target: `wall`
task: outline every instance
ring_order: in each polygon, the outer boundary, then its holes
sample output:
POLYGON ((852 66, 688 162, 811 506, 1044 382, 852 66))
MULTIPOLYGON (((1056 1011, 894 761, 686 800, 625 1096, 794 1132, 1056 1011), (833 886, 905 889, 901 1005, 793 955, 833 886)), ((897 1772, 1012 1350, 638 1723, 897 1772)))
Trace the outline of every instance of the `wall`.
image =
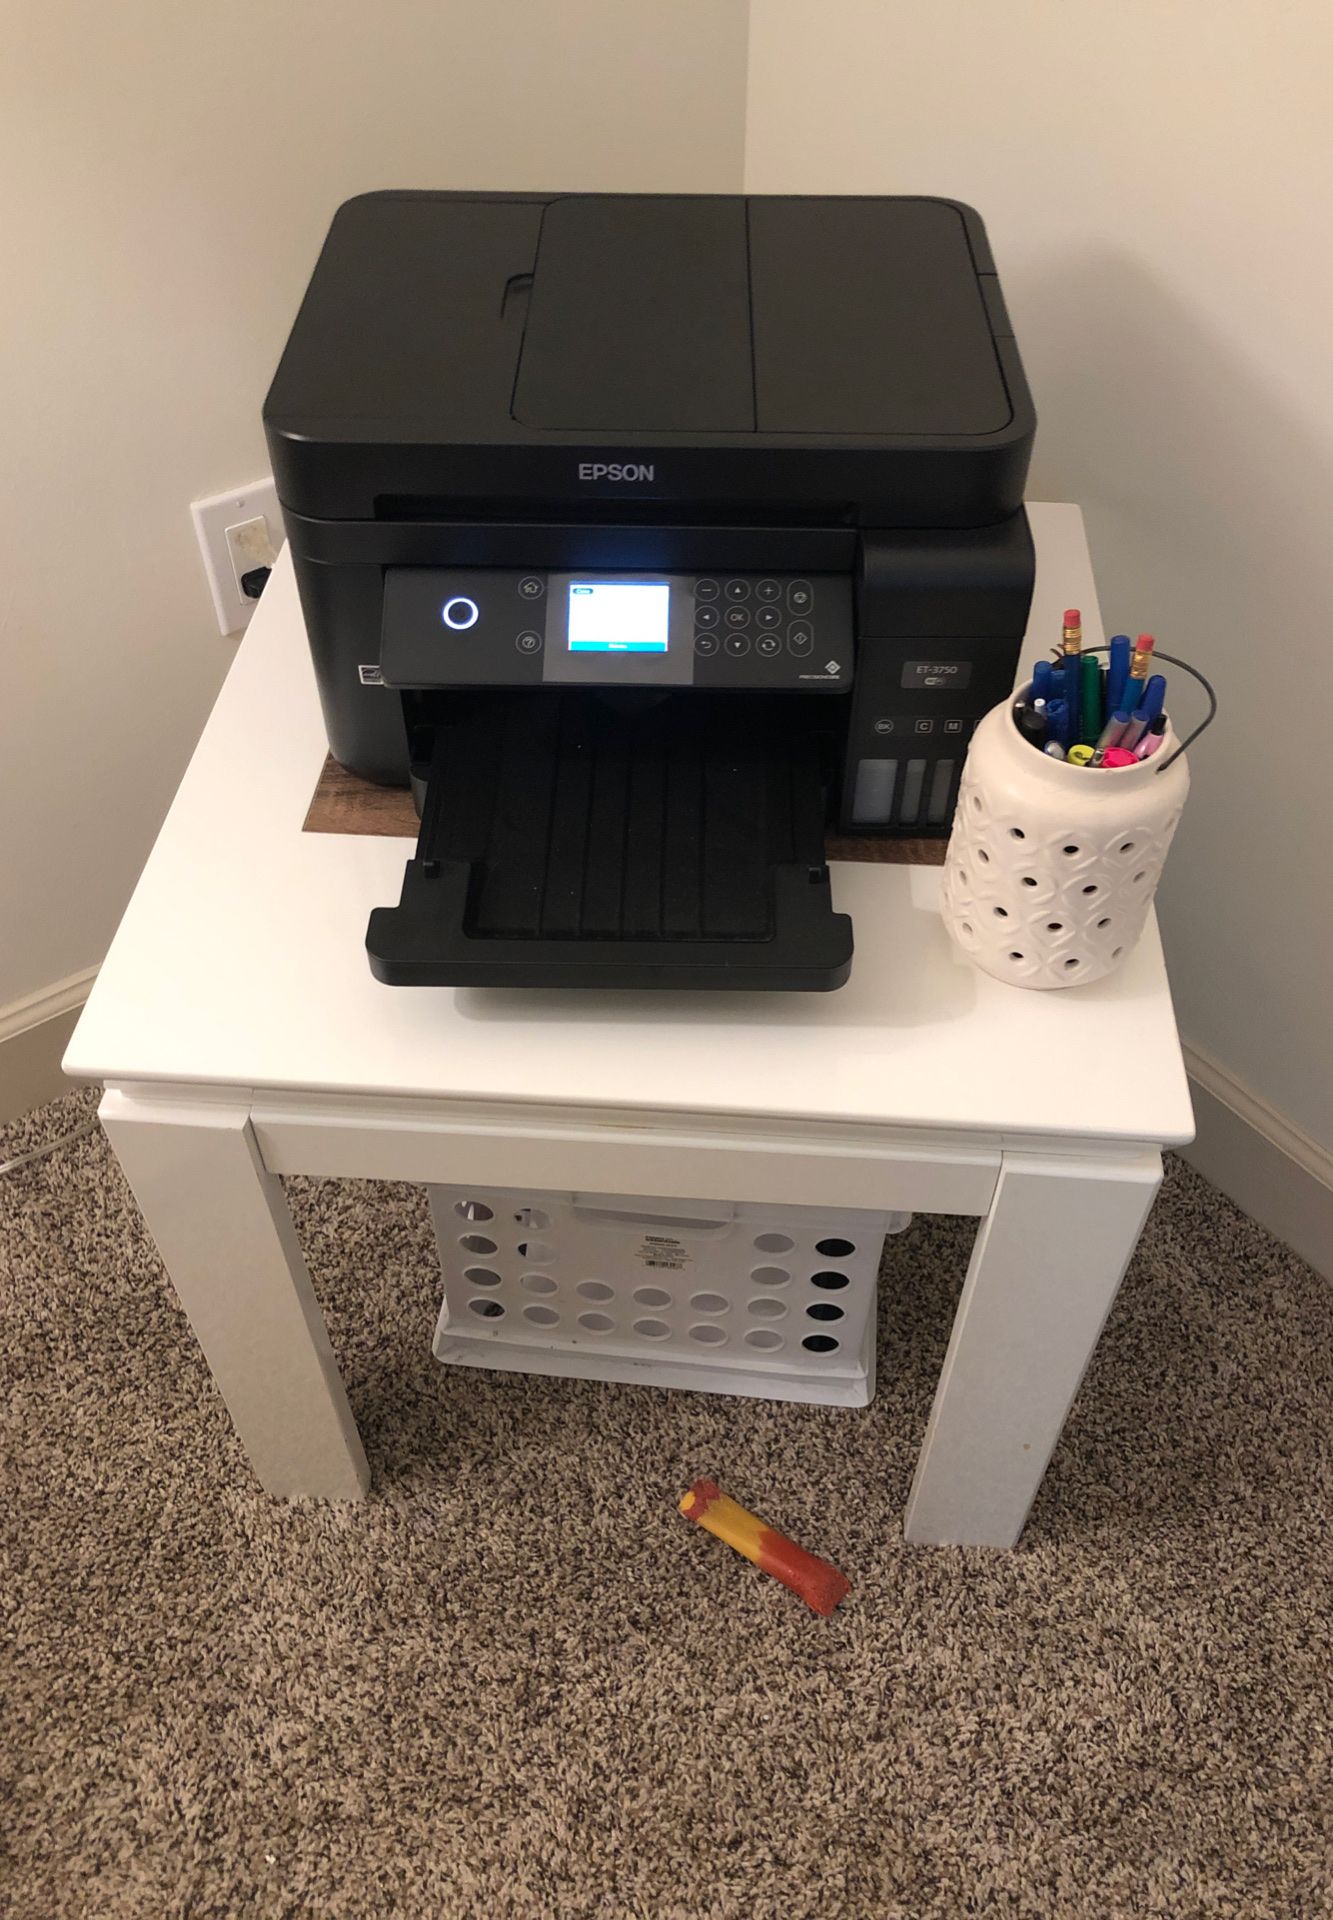
POLYGON ((1328 882, 1328 717, 1333 711, 1333 544, 1327 526, 1333 490, 1333 253, 1327 245, 1333 140, 1327 104, 1333 17, 1324 0, 1007 0, 937 0, 917 7, 872 0, 754 0, 745 180, 749 191, 926 192, 972 201, 985 215, 1041 419, 1030 496, 1079 500, 1085 508, 1105 616, 1118 627, 1152 627, 1165 649, 1193 658, 1216 680, 1225 713, 1194 756, 1194 788, 1160 902, 1182 1030, 1240 1101, 1252 1094, 1318 1149, 1333 1149, 1333 889, 1328 882))
POLYGON ((5 236, 0 363, 0 652, 6 675, 0 739, 0 1040, 68 1007, 103 954, 233 652, 215 631, 187 503, 265 472, 259 416, 264 393, 332 211, 348 195, 380 186, 736 190, 741 182, 746 25, 745 0, 449 0, 369 6, 362 0, 234 0, 229 7, 10 0, 0 72, 0 229, 5 236))

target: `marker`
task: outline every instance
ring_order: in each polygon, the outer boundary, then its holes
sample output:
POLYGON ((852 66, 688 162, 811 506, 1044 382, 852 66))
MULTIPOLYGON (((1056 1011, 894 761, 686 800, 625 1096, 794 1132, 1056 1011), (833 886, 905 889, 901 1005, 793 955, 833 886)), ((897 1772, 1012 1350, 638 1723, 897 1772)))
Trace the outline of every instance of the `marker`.
POLYGON ((1030 697, 1034 704, 1039 700, 1044 701, 1051 697, 1052 662, 1040 659, 1033 668, 1030 692, 1030 697))
POLYGON ((1141 700, 1155 642, 1151 634, 1140 634, 1135 645, 1130 667, 1130 674, 1123 692, 1121 704, 1132 711, 1141 700))
POLYGON ((1057 741, 1048 741, 1043 750, 1046 755, 1063 762, 1066 758, 1065 748, 1057 741))
POLYGON ((1038 746, 1043 745, 1046 735, 1046 720, 1043 714, 1030 707, 1020 708, 1017 715, 1018 727, 1026 739, 1038 746))
POLYGON ((1143 737, 1135 751, 1136 760, 1144 760, 1152 756, 1162 744, 1166 726, 1166 715, 1159 715, 1152 723, 1148 731, 1143 737))
POLYGON ((1048 701, 1046 716, 1050 737, 1056 740, 1067 750, 1073 742, 1069 728, 1070 720, 1068 702, 1062 699, 1048 701))
POLYGON ((1163 712, 1166 687, 1166 677, 1160 674, 1154 674, 1147 681, 1136 712, 1146 714, 1151 721, 1163 712))
POLYGON ((1108 714, 1124 706, 1124 688, 1129 675, 1132 648, 1128 635, 1113 636, 1109 644, 1109 661, 1105 694, 1106 710, 1108 714))
POLYGON ((1113 747, 1106 750, 1103 765, 1109 769, 1116 769, 1135 765, 1136 761, 1134 753, 1121 747, 1113 747))
POLYGON ((1096 744, 1102 723, 1102 670, 1094 654, 1086 653, 1081 658, 1081 712, 1080 741, 1090 745, 1096 744))
POLYGON ((1157 716, 1148 712, 1142 702, 1135 711, 1129 727, 1125 731, 1118 744, 1127 750, 1132 751, 1137 747, 1157 716))
POLYGON ((1069 748, 1066 758, 1070 764, 1082 767, 1090 765, 1094 754, 1094 749, 1090 743, 1077 743, 1069 748))
POLYGON ((1065 666, 1065 683, 1064 692, 1069 711, 1069 745, 1082 738, 1081 716, 1082 700, 1081 664, 1082 638, 1081 613, 1075 607, 1065 610, 1062 628, 1062 650, 1065 666))
POLYGON ((1120 745, 1122 735, 1131 722, 1131 713, 1123 709, 1119 709, 1112 712, 1096 743, 1099 751, 1120 745))

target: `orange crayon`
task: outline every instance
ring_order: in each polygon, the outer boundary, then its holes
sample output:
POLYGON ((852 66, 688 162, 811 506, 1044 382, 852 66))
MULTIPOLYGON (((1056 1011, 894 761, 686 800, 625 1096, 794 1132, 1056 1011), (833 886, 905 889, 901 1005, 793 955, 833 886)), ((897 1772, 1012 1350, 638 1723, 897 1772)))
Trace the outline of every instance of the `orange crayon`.
POLYGON ((678 1503, 680 1511, 795 1592, 816 1612, 828 1617, 850 1590, 849 1580, 826 1560, 808 1552, 721 1492, 715 1481, 700 1477, 678 1503))

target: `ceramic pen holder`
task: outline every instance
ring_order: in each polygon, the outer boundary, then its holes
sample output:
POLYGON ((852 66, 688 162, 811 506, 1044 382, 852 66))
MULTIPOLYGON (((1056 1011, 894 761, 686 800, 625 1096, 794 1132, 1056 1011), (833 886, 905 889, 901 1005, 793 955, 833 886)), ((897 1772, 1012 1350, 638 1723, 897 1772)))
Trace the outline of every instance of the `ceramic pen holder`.
POLYGON ((1116 769, 1073 766, 1044 753, 1021 734, 1014 718, 1015 699, 1026 699, 1029 689, 993 708, 978 725, 967 757, 943 876, 942 913, 953 942, 982 970, 1014 985, 1044 989, 1080 985, 1103 978, 1120 965, 1140 937, 1189 788, 1188 764, 1183 754, 1166 764, 1180 744, 1168 721, 1161 747, 1147 760, 1116 769))

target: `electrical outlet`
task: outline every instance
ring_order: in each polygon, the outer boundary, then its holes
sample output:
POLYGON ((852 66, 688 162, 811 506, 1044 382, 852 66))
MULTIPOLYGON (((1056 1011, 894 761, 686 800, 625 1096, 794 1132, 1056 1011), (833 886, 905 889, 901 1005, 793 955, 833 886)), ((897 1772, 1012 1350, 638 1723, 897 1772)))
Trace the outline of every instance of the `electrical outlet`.
POLYGON ((246 487, 193 502, 191 512, 220 632, 226 636, 245 629, 257 600, 246 593, 241 583, 246 574, 253 576, 272 566, 284 538, 274 482, 267 477, 246 487))

